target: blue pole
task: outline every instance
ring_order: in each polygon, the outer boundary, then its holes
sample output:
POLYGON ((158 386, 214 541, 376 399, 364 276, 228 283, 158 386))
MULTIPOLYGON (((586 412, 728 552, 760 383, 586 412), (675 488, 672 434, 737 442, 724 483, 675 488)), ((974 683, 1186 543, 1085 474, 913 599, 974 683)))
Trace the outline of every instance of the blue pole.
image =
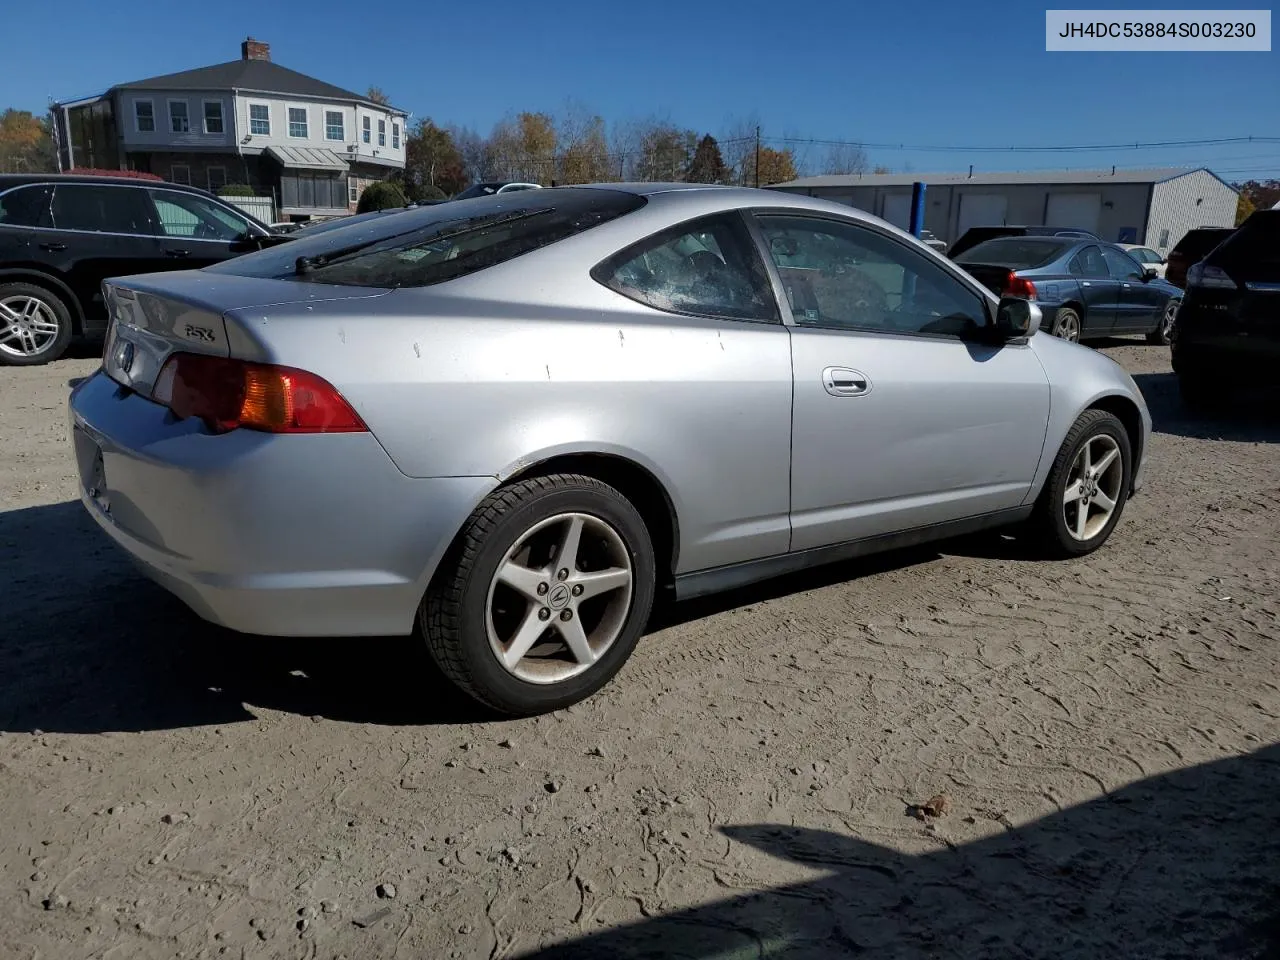
POLYGON ((916 237, 920 237, 924 224, 926 184, 922 182, 913 182, 912 205, 909 232, 916 237))

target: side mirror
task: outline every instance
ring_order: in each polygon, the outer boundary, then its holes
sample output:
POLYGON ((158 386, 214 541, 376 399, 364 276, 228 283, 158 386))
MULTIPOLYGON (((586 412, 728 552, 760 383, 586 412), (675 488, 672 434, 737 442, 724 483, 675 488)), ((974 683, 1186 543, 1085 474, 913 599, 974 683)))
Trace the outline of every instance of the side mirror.
POLYGON ((1005 342, 1034 334, 1040 327, 1043 317, 1042 311, 1036 303, 1024 299, 1009 297, 1002 297, 996 312, 994 335, 997 340, 1005 342))
POLYGON ((1144 282, 1154 278, 1157 276, 1157 272, 1155 268, 1151 266, 1146 266, 1144 269, 1144 282))

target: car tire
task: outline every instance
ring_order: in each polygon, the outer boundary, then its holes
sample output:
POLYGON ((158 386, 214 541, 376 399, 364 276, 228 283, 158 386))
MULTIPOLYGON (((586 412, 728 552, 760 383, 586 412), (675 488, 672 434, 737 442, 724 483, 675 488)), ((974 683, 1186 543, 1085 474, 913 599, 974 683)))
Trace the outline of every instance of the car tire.
POLYGON ((625 497, 609 485, 586 475, 557 474, 524 479, 496 490, 479 505, 456 538, 420 607, 418 621, 430 652, 444 674, 469 695, 505 715, 526 716, 563 708, 589 697, 612 679, 631 655, 648 620, 655 594, 656 570, 651 537, 642 517, 625 497), (573 562, 564 560, 573 529, 578 530, 573 562))
POLYGON ((29 282, 0 283, 0 365, 23 366, 44 364, 60 358, 65 352, 72 338, 73 324, 71 313, 64 300, 44 287, 29 282))
POLYGON ((1096 550, 1108 539, 1119 520, 1127 501, 1132 475, 1132 450, 1127 432, 1119 419, 1107 411, 1092 409, 1082 414, 1069 431, 1056 456, 1029 524, 1034 538, 1049 555, 1060 557, 1082 556, 1096 550))
POLYGON ((1167 345, 1171 343, 1173 330, 1180 301, 1176 300, 1170 300, 1161 316, 1160 322, 1156 329, 1147 333, 1146 338, 1148 343, 1155 345, 1167 345))
POLYGON ((1054 336, 1073 342, 1079 342, 1082 328, 1080 315, 1074 310, 1070 308, 1060 308, 1055 316, 1051 332, 1054 336))

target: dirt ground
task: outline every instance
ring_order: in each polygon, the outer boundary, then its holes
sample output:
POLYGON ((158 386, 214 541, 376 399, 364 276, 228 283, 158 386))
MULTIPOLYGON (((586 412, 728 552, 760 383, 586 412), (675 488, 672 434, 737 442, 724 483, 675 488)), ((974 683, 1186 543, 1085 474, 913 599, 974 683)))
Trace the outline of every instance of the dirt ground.
POLYGON ((1194 421, 1181 413, 1165 349, 1119 340, 1102 347, 1136 375, 1156 419, 1149 479, 1106 548, 1079 562, 1025 560, 1014 539, 987 536, 874 558, 674 610, 604 693, 564 713, 523 722, 494 721, 454 694, 411 640, 301 642, 239 636, 207 626, 132 570, 79 507, 64 419, 68 382, 97 366, 89 351, 41 369, 0 369, 0 575, 6 585, 0 617, 0 958, 607 957, 1276 957, 1280 946, 1280 428, 1274 420, 1194 421), (949 800, 940 818, 913 808, 942 792, 949 800))

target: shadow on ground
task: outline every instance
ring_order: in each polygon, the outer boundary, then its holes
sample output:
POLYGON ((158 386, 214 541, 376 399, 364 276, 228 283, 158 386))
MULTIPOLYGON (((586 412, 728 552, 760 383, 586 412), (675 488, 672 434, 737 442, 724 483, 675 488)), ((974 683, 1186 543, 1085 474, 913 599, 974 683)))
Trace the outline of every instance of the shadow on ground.
POLYGON ((1257 390, 1241 391, 1229 398, 1223 412, 1213 415, 1204 415, 1190 412, 1181 400, 1176 375, 1170 372, 1134 374, 1134 379, 1144 396, 1152 417, 1154 431, 1188 438, 1263 443, 1280 443, 1280 406, 1273 392, 1257 390))
MULTIPOLYGON (((1280 782, 1280 746, 1140 781, 1116 792, 986 839, 920 856, 904 855, 844 834, 780 825, 723 827, 726 836, 767 855, 825 872, 820 879, 744 894, 709 905, 616 928, 522 956, 522 960, 572 960, 594 958, 705 960, 764 957, 1025 958, 1141 958, 1200 957, 1270 960, 1280 957, 1280 827, 1275 798, 1280 782)), ((726 866, 720 886, 750 889, 756 884, 726 866)))

